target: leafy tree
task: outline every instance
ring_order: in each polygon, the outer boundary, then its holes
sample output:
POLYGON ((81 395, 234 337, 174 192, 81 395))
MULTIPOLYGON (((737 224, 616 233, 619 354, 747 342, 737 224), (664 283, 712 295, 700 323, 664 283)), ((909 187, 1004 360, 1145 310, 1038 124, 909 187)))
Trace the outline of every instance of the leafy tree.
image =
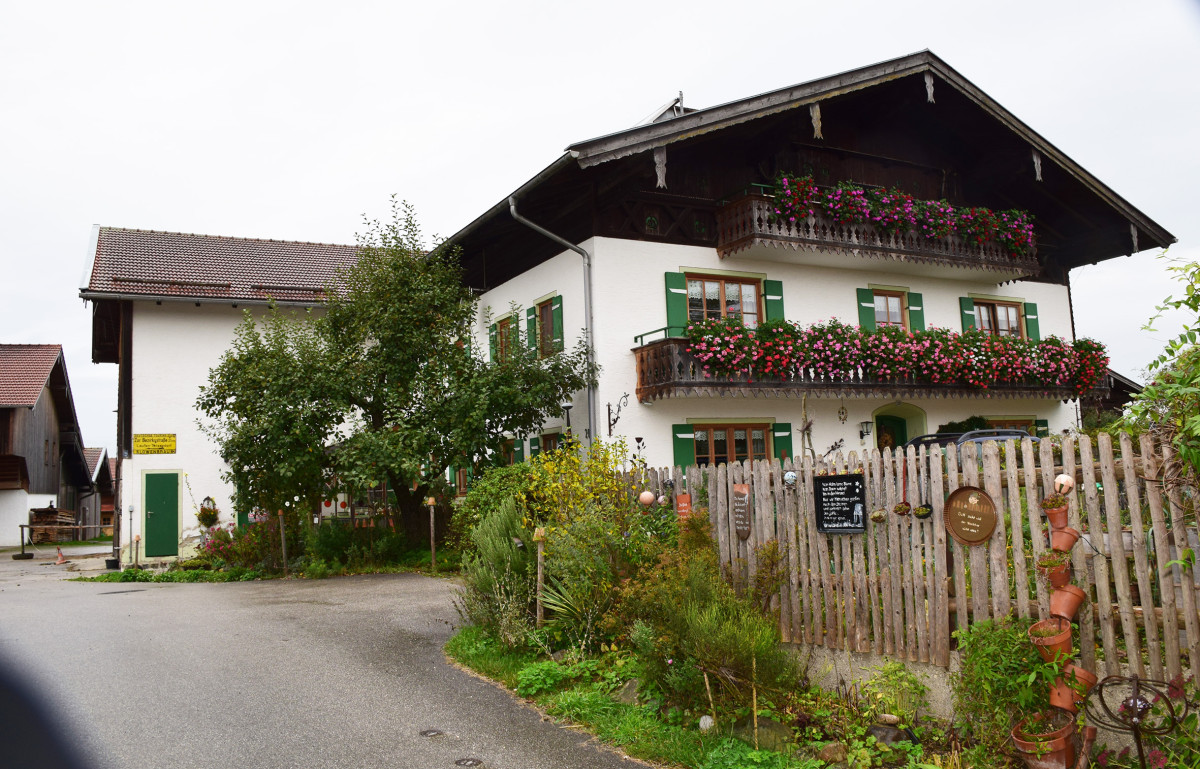
POLYGON ((1158 439, 1170 442, 1178 454, 1182 466, 1168 467, 1166 481, 1170 484, 1190 478, 1194 480, 1200 467, 1200 347, 1197 343, 1200 330, 1200 262, 1169 259, 1164 252, 1161 258, 1168 259, 1167 269, 1185 288, 1183 295, 1167 297, 1156 309, 1157 313, 1143 328, 1150 332, 1166 310, 1183 311, 1189 314, 1182 331, 1167 343, 1163 351, 1148 367, 1148 371, 1154 378, 1132 401, 1125 423, 1133 427, 1152 430, 1158 439))
POLYGON ((489 360, 472 345, 472 330, 478 314, 478 300, 461 279, 458 250, 439 245, 427 251, 411 205, 394 202, 391 222, 369 221, 359 240, 359 261, 328 286, 323 311, 295 323, 272 306, 261 332, 248 315, 239 328, 234 346, 212 372, 197 404, 207 419, 201 424, 222 448, 241 505, 301 494, 323 482, 323 471, 354 489, 374 488, 386 480, 402 511, 415 512, 426 495, 442 490, 444 468, 498 464, 506 436, 530 434, 559 412, 562 401, 595 381, 585 344, 543 358, 527 345, 516 322, 503 360, 489 360))

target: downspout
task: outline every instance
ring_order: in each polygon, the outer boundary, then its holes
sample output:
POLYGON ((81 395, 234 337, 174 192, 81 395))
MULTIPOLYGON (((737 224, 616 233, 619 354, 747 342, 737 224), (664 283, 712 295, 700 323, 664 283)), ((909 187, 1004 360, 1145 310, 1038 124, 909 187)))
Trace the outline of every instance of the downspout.
MULTIPOLYGON (((518 222, 530 228, 560 245, 579 254, 583 258, 584 276, 584 309, 585 317, 584 340, 587 345, 588 364, 590 369, 595 370, 594 348, 592 344, 591 331, 593 327, 591 257, 586 250, 524 218, 517 212, 516 197, 511 195, 508 199, 510 215, 518 222)), ((591 384, 587 390, 587 398, 589 442, 596 436, 596 400, 595 385, 591 384)))

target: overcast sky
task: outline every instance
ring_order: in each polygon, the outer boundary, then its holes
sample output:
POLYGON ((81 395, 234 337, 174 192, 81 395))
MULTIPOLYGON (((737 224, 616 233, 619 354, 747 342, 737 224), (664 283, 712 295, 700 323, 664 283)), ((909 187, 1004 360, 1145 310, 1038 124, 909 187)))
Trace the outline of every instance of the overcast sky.
MULTIPOLYGON (((1189 0, 1143 2, 781 2, 608 2, 594 6, 556 2, 344 2, 43 2, 6 3, 0 30, 0 342, 62 343, 86 443, 115 450, 116 366, 90 362, 90 313, 77 296, 91 224, 236 236, 353 243, 364 213, 383 218, 393 193, 414 203, 428 234, 450 235, 547 165, 570 143, 629 127, 682 90, 687 107, 710 106, 928 48, 1179 239, 1171 256, 1200 260, 1200 152, 1200 2, 1189 0)), ((1136 378, 1168 336, 1138 330, 1173 287, 1153 251, 1072 272, 1077 329, 1108 344, 1116 370, 1136 378)))

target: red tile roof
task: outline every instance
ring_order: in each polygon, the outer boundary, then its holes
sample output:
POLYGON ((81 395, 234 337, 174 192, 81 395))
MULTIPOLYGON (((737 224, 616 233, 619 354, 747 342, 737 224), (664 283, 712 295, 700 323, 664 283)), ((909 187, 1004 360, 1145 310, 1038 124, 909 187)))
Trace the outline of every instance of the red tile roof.
POLYGON ((323 287, 335 278, 337 270, 354 264, 358 256, 355 246, 240 238, 100 227, 88 286, 80 292, 87 299, 101 299, 108 295, 184 298, 205 301, 264 301, 269 298, 284 302, 316 303, 324 296, 323 287))
POLYGON ((52 370, 62 355, 62 345, 8 344, 0 344, 0 407, 33 407, 47 385, 52 370))
POLYGON ((105 448, 84 448, 83 452, 89 475, 95 479, 100 460, 105 456, 105 448))

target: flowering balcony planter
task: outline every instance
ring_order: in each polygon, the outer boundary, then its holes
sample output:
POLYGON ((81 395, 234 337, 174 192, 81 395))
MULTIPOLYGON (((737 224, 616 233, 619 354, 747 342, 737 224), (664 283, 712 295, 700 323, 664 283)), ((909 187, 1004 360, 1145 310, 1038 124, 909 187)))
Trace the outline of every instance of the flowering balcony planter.
MULTIPOLYGON (((753 248, 758 258, 770 258, 768 249, 778 249, 780 256, 788 250, 832 255, 826 266, 847 266, 846 256, 893 262, 886 269, 904 271, 929 271, 931 267, 999 273, 997 280, 1011 280, 1036 274, 1040 268, 1036 254, 1032 247, 1028 253, 1018 256, 1011 255, 1002 245, 993 242, 973 243, 955 234, 928 238, 918 232, 889 232, 869 223, 842 223, 820 213, 792 221, 776 216, 776 199, 764 194, 749 194, 725 205, 717 211, 717 249, 723 259, 753 248)), ((827 264, 817 257, 815 263, 827 264)))
POLYGON ((1000 384, 983 389, 966 385, 923 382, 912 376, 884 377, 873 376, 858 368, 837 372, 819 372, 812 368, 793 368, 774 374, 710 374, 695 354, 689 351, 690 341, 683 338, 669 338, 652 341, 634 348, 637 374, 636 398, 642 403, 677 397, 800 397, 805 394, 823 397, 898 398, 1040 398, 1064 400, 1079 397, 1072 386, 1051 387, 1035 384, 1000 384))

